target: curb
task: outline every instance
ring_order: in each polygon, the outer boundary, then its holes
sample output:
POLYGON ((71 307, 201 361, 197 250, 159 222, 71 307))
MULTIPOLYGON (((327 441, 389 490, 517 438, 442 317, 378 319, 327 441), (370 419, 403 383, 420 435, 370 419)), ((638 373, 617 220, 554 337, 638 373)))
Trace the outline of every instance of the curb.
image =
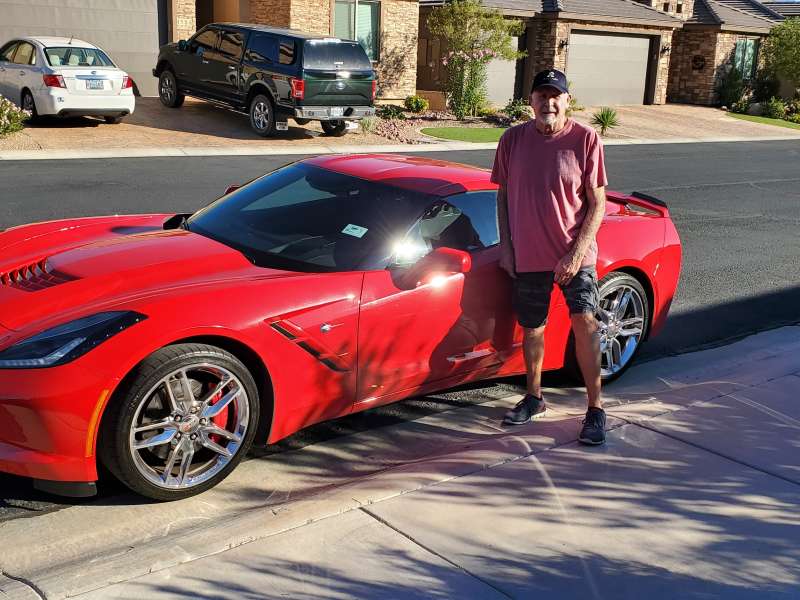
MULTIPOLYGON (((414 154, 433 152, 495 150, 498 143, 442 142, 428 144, 413 145, 407 144, 392 144, 367 146, 351 145, 332 146, 326 145, 318 145, 299 147, 221 147, 217 146, 199 147, 170 147, 128 148, 97 150, 58 150, 12 151, 0 152, 0 161, 115 159, 128 158, 237 156, 281 156, 364 153, 390 153, 401 152, 414 154)), ((800 135, 782 136, 698 138, 642 139, 611 139, 603 141, 605 146, 629 145, 652 145, 706 143, 764 142, 773 141, 800 141, 800 135)))

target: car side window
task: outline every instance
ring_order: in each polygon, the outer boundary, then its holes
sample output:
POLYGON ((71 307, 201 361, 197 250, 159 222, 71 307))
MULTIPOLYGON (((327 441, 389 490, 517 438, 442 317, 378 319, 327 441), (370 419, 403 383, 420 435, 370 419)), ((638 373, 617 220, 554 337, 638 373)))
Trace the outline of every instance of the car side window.
POLYGON ((220 36, 219 52, 224 58, 239 62, 242 56, 244 48, 244 34, 239 31, 223 29, 220 36))
POLYGON ((30 65, 35 63, 35 49, 30 43, 21 42, 18 46, 15 52, 13 61, 15 64, 30 65))
POLYGON ((246 60, 253 62, 261 62, 274 63, 278 62, 279 47, 278 40, 279 39, 269 34, 256 32, 251 34, 248 45, 246 60))
POLYGON ((295 42, 285 38, 280 40, 279 59, 280 64, 290 65, 294 63, 295 57, 295 42))
POLYGON ((0 61, 11 62, 15 51, 18 45, 18 42, 12 42, 1 49, 0 50, 0 61))
POLYGON ((191 54, 203 55, 207 52, 213 52, 216 48, 218 36, 218 31, 215 29, 207 29, 197 34, 190 42, 189 50, 191 54))
POLYGON ((450 196, 446 199, 461 211, 468 218, 478 237, 479 242, 473 247, 462 249, 471 250, 492 246, 499 243, 499 231, 498 227, 496 198, 497 192, 493 190, 484 190, 464 193, 450 196))

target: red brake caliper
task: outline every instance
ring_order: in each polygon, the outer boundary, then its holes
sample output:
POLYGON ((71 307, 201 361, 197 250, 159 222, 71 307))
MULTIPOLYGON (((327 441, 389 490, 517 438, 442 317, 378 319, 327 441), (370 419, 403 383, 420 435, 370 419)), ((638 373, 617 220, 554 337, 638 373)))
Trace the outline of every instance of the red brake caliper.
MULTIPOLYGON (((212 422, 220 428, 226 429, 228 418, 228 407, 225 407, 219 414, 212 418, 212 422)), ((209 406, 212 406, 218 402, 223 396, 223 391, 219 391, 212 399, 209 406)), ((220 444, 223 438, 217 434, 212 434, 208 436, 214 443, 220 444)))

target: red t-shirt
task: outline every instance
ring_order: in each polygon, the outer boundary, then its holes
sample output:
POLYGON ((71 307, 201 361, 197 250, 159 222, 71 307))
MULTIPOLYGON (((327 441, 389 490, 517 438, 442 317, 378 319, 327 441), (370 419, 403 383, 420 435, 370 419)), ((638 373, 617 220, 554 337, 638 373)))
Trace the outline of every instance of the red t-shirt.
MULTIPOLYGON (((537 130, 533 120, 509 129, 501 137, 496 153, 491 180, 507 189, 509 223, 515 256, 516 270, 522 272, 553 271, 558 263, 568 252, 577 238, 588 209, 585 193, 587 187, 603 187, 607 185, 602 142, 593 128, 568 119, 564 128, 553 135, 544 135, 537 130)), ((597 258, 597 244, 593 239, 583 260, 582 267, 595 266, 597 258)))

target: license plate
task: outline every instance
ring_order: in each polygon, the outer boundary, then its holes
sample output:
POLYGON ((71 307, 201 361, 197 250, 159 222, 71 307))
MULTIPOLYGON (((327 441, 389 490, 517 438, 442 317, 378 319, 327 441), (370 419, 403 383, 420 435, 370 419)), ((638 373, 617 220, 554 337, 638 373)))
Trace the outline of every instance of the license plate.
POLYGON ((343 116, 343 107, 332 107, 330 110, 330 115, 334 117, 339 117, 343 116))
POLYGON ((86 89, 91 90, 100 90, 104 89, 104 81, 99 79, 90 79, 86 81, 86 89))

